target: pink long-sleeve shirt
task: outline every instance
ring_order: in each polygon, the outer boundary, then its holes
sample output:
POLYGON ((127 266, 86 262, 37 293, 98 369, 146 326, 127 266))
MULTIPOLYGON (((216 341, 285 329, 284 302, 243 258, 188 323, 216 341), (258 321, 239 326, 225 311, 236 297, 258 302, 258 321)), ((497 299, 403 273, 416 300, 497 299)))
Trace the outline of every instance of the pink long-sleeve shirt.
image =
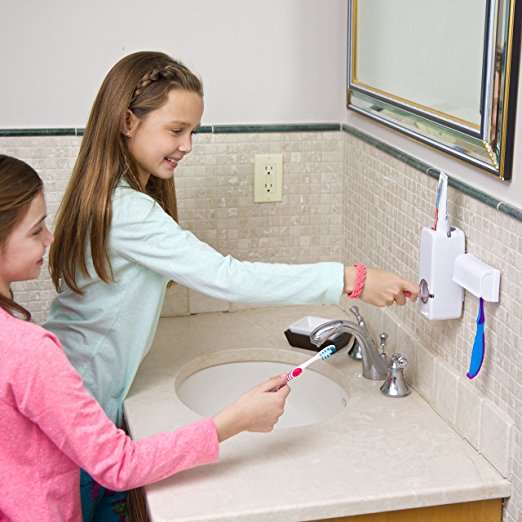
POLYGON ((112 423, 99 405, 85 389, 79 376, 68 361, 56 337, 39 326, 16 318, 0 309, 0 521, 81 521, 79 467, 83 468, 100 484, 112 490, 125 490, 160 480, 182 470, 217 461, 219 457, 219 444, 215 426, 211 418, 207 418, 170 433, 162 433, 135 442, 112 423))

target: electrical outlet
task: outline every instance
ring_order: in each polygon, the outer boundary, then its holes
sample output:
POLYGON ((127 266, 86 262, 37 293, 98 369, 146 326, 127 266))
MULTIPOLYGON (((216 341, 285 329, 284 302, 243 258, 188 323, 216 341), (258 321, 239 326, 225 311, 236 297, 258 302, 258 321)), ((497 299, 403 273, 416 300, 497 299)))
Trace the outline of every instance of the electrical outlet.
POLYGON ((255 156, 254 189, 254 203, 282 201, 283 169, 283 161, 282 154, 261 154, 255 156))

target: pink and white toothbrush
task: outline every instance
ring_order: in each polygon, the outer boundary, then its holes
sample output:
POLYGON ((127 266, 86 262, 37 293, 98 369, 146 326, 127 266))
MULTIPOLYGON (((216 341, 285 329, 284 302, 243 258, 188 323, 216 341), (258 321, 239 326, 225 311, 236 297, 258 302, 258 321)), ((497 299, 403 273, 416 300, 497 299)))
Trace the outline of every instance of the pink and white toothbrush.
POLYGON ((326 360, 338 350, 334 345, 330 345, 320 350, 317 354, 287 373, 286 378, 283 384, 271 391, 277 391, 287 384, 287 383, 300 375, 306 367, 319 360, 326 360))

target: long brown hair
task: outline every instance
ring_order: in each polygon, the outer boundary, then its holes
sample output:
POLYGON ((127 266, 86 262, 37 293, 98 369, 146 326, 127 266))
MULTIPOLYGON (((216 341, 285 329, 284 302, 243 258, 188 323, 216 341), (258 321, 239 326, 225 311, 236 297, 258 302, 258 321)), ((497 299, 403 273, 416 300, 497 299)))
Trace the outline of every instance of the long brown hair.
MULTIPOLYGON (((33 168, 22 161, 12 157, 0 154, 0 249, 4 248, 7 240, 13 230, 24 217, 28 210, 32 200, 43 190, 43 182, 33 168)), ((0 294, 0 307, 12 314, 17 313, 27 320, 31 318, 30 312, 13 300, 12 293, 10 297, 0 294)))
POLYGON ((131 110, 139 119, 163 105, 171 89, 183 89, 203 96, 202 83, 186 66, 163 53, 144 51, 128 55, 115 64, 104 79, 93 105, 73 172, 56 218, 54 231, 55 239, 49 254, 49 265, 54 286, 60 292, 60 278, 76 293, 83 294, 77 283, 77 275, 89 276, 85 256, 89 240, 94 269, 101 280, 107 283, 114 279, 108 251, 108 239, 112 216, 112 194, 122 176, 134 190, 145 192, 155 199, 172 218, 177 220, 177 210, 174 179, 161 180, 151 175, 145 188, 140 185, 137 166, 128 150, 127 142, 122 132, 127 111, 131 110))

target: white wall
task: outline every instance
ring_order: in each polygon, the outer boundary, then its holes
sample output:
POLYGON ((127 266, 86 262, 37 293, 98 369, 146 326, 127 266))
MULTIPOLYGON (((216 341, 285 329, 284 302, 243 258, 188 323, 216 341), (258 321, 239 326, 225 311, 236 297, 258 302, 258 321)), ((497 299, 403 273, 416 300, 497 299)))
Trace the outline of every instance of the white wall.
MULTIPOLYGON (((149 0, 91 0, 87 1, 53 0, 0 0, 0 128, 83 127, 100 83, 111 66, 123 56, 133 51, 147 49, 161 50, 181 59, 203 78, 206 92, 206 107, 202 124, 308 123, 319 122, 342 122, 353 125, 483 191, 518 208, 522 208, 522 129, 518 124, 513 182, 507 183, 389 130, 345 109, 347 0, 149 0)), ((522 123, 522 109, 518 110, 518 121, 522 123)), ((518 107, 522 108, 522 93, 518 107)))
POLYGON ((203 78, 206 94, 206 108, 203 124, 339 122, 344 103, 345 69, 346 0, 149 0, 95 0, 83 1, 57 0, 0 0, 0 121, 0 128, 65 127, 84 127, 92 102, 103 78, 112 65, 124 55, 137 50, 160 50, 180 59, 203 78))

